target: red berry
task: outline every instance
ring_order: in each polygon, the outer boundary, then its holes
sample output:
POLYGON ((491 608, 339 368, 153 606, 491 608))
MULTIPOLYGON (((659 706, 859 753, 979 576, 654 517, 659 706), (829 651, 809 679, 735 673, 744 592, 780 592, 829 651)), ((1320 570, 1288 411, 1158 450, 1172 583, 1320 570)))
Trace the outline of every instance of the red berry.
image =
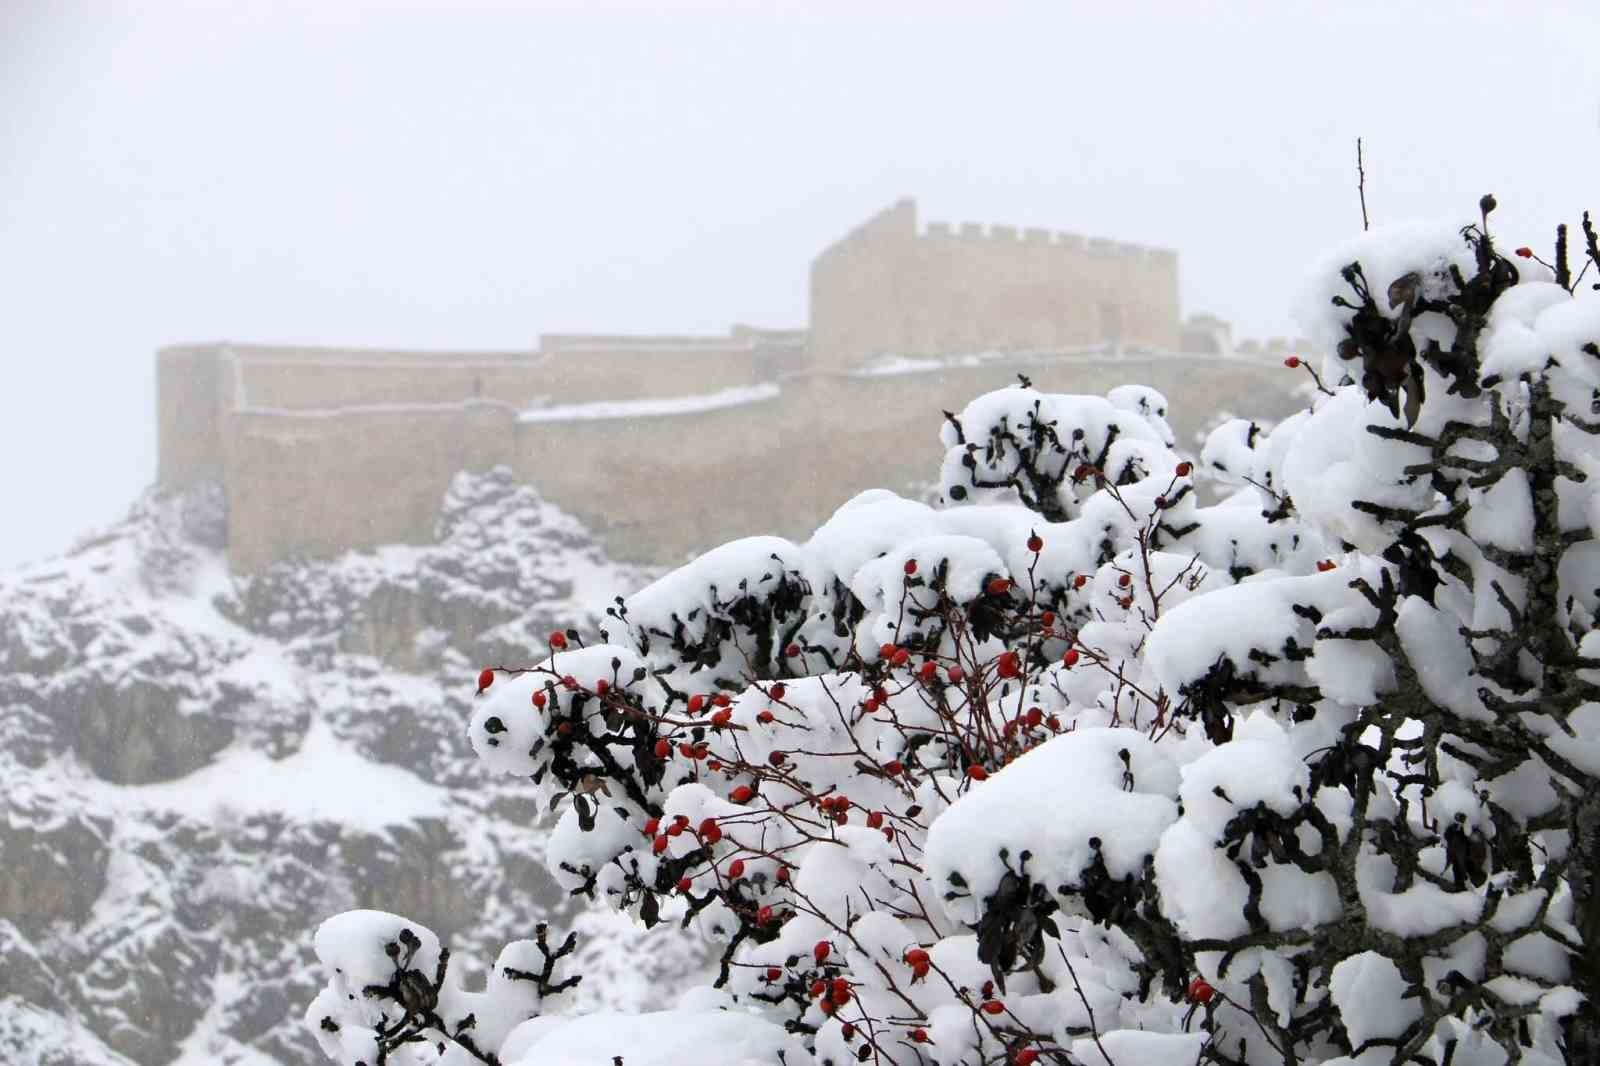
POLYGON ((929 961, 929 956, 927 951, 919 947, 913 947, 906 952, 905 956, 905 960, 908 964, 913 966, 920 965, 926 965, 929 961))
POLYGON ((729 724, 731 720, 731 709, 723 708, 713 713, 710 720, 713 728, 720 728, 729 724))
POLYGON ((785 761, 786 755, 781 751, 773 751, 768 758, 769 764, 775 767, 782 766, 785 761))
POLYGON ((1330 571, 1336 568, 1336 564, 1330 560, 1319 560, 1316 565, 1318 572, 1325 572, 1330 571))
POLYGON ((653 852, 658 855, 664 852, 668 846, 668 838, 664 835, 659 835, 655 837, 652 846, 653 852))
POLYGON ((657 818, 650 818, 644 825, 643 830, 643 834, 647 836, 653 836, 657 834, 659 830, 660 820, 657 818))
POLYGON ((910 1036, 911 1040, 916 1043, 925 1043, 929 1042, 929 1038, 925 1029, 917 1028, 911 1031, 910 1036))
POLYGON ((1087 576, 1079 574, 1073 579, 1073 587, 1076 589, 1080 589, 1084 587, 1087 581, 1087 576))
POLYGON ((1041 616, 1040 621, 1041 626, 1047 630, 1052 629, 1055 623, 1056 619, 1054 612, 1046 610, 1041 616))
POLYGON ((1122 598, 1118 602, 1120 607, 1127 609, 1131 608, 1133 601, 1132 596, 1122 598))
POLYGON ((711 697, 712 704, 720 708, 725 708, 729 706, 731 702, 730 697, 724 693, 718 693, 711 697))
POLYGON ((535 708, 544 708, 547 702, 546 694, 541 690, 533 693, 532 698, 532 703, 535 708))
POLYGON ((958 665, 955 665, 948 668, 947 673, 947 677, 951 684, 960 684, 965 677, 963 668, 958 665))
POLYGON ((997 668, 1000 678, 1014 678, 1020 675, 1020 661, 1017 653, 1008 650, 1000 656, 997 662, 997 668))
POLYGON ((727 870, 727 877, 731 880, 736 880, 742 877, 745 871, 745 864, 743 859, 735 859, 729 866, 727 870))
POLYGON ((562 686, 569 691, 576 691, 579 687, 578 683, 574 677, 568 675, 562 677, 561 682, 562 686))
POLYGON ((892 776, 896 776, 900 774, 904 771, 904 765, 898 760, 892 760, 884 765, 883 770, 886 775, 892 776))
POLYGON ((770 690, 770 696, 773 701, 781 701, 785 698, 786 692, 786 686, 781 683, 772 686, 770 690))
POLYGON ((809 997, 815 999, 821 996, 826 989, 827 985, 823 979, 817 978, 812 983, 809 988, 809 997))
POLYGON ((763 925, 769 924, 772 920, 773 916, 773 908, 769 905, 764 905, 757 910, 756 920, 758 924, 763 925))
POLYGON ((1028 550, 1035 554, 1041 552, 1044 545, 1042 539, 1037 534, 1033 534, 1028 538, 1027 545, 1028 550))
POLYGON ((718 824, 714 818, 705 818, 698 827, 698 834, 706 844, 713 844, 720 840, 722 833, 718 824))
POLYGON ((605 695, 609 689, 609 682, 604 679, 600 679, 595 682, 594 690, 597 695, 605 695))
POLYGON ((791 643, 785 647, 785 655, 790 658, 800 657, 801 653, 801 649, 799 645, 795 643, 791 643))
POLYGON ((909 662, 910 654, 905 648, 895 650, 891 660, 893 666, 898 667, 904 667, 909 662))
POLYGON ((753 789, 746 785, 740 785, 731 791, 729 798, 731 802, 738 804, 743 804, 749 801, 754 795, 753 789))
POLYGON ((915 559, 908 559, 904 565, 904 572, 908 577, 916 574, 919 565, 915 559))
POLYGON ((966 770, 966 776, 975 781, 982 781, 987 779, 988 772, 982 765, 974 763, 968 766, 966 770))
POLYGON ((1046 720, 1045 725, 1053 732, 1059 732, 1061 727, 1060 721, 1058 717, 1054 715, 1050 715, 1046 720))
POLYGON ((1515 250, 1516 255, 1523 258, 1531 258, 1534 254, 1531 248, 1527 247, 1520 247, 1515 250))
POLYGON ((1293 369, 1299 366, 1301 361, 1298 356, 1291 355, 1284 360, 1284 365, 1288 368, 1293 369))
POLYGON ((1154 501, 1154 509, 1161 510, 1168 508, 1168 500, 1163 496, 1157 496, 1154 501))
POLYGON ((663 738, 657 741, 654 747, 654 751, 656 758, 665 760, 670 757, 671 751, 671 744, 667 739, 663 738))
POLYGON ((1013 1066, 1033 1066, 1038 1060, 1038 1053, 1035 1049, 1029 1048, 1024 1048, 1016 1050, 1012 1057, 1013 1066))
POLYGON ((883 821, 883 814, 878 811, 872 811, 867 816, 866 823, 869 828, 877 829, 882 827, 883 821))
POLYGON ((830 994, 831 1001, 837 1006, 847 1004, 851 997, 851 987, 847 979, 840 977, 835 977, 831 983, 830 994))
POLYGON ((996 1000, 987 1000, 981 1004, 980 1009, 986 1013, 992 1015, 997 1015, 1005 1012, 1005 1007, 1002 1001, 996 1000))
POLYGON ((567 647, 567 638, 564 632, 560 631, 553 631, 549 637, 548 642, 552 648, 559 650, 563 649, 567 647))
POLYGON ((828 958, 831 951, 831 946, 827 940, 817 942, 813 950, 813 954, 816 962, 819 966, 828 958))
POLYGON ((896 645, 886 642, 880 646, 879 653, 880 659, 890 659, 896 653, 897 649, 896 645))
POLYGON ((913 982, 926 978, 931 968, 929 963, 924 961, 920 963, 913 963, 911 967, 913 974, 913 982))
POLYGON ((689 877, 681 877, 677 883, 677 889, 680 893, 687 894, 691 889, 692 883, 689 877))
POLYGON ((781 978, 782 972, 779 968, 771 967, 766 972, 766 977, 769 982, 777 981, 781 978))
POLYGON ((988 593, 993 596, 1001 596, 1007 594, 1011 588, 1011 581, 1003 577, 996 577, 990 581, 987 587, 988 593))
POLYGON ((764 709, 757 714, 756 719, 760 724, 770 724, 774 719, 774 713, 769 709, 764 709))
POLYGON ((1073 667, 1079 660, 1079 652, 1075 649, 1068 649, 1063 656, 1063 665, 1068 668, 1073 667))
POLYGON ((480 672, 478 679, 478 693, 480 693, 492 685, 495 677, 494 670, 486 668, 480 672))
POLYGON ((1192 472, 1192 464, 1186 461, 1180 463, 1176 468, 1176 475, 1179 477, 1188 477, 1192 472))
POLYGON ((784 866, 778 869, 776 876, 776 880, 780 883, 787 884, 790 879, 790 875, 788 867, 784 866))
POLYGON ((1037 728, 1043 720, 1043 713, 1040 707, 1032 707, 1027 712, 1025 716, 1025 721, 1029 728, 1037 728))
POLYGON ((852 1040, 856 1032, 855 1026, 850 1023, 843 1023, 841 1027, 841 1035, 846 1042, 852 1040))
POLYGON ((1203 977, 1195 977, 1188 986, 1187 994, 1189 1001, 1199 1004, 1205 1004, 1211 1001, 1215 993, 1213 988, 1203 977))
POLYGON ((705 697, 701 694, 694 694, 689 699, 687 705, 687 710, 689 714, 694 715, 700 714, 704 707, 705 701, 705 697))
POLYGON ((918 674, 919 679, 924 682, 931 682, 937 677, 937 663, 932 660, 927 660, 919 667, 918 674))
POLYGON ((685 825, 676 820, 665 830, 665 835, 669 837, 675 837, 681 835, 685 829, 685 825))
POLYGON ((1118 585, 1125 588, 1131 585, 1132 578, 1130 574, 1124 573, 1118 577, 1118 585))

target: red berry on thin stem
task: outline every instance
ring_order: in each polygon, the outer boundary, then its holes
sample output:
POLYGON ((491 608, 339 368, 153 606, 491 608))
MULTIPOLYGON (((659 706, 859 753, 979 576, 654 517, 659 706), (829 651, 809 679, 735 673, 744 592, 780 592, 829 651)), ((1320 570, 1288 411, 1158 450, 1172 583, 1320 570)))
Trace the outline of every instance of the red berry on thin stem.
POLYGON ((1291 355, 1284 360, 1284 365, 1288 368, 1292 369, 1296 368, 1300 365, 1301 361, 1298 356, 1291 355))
POLYGON ((478 693, 480 693, 492 685, 495 675, 494 670, 486 668, 481 671, 478 678, 478 693))
POLYGON ((552 648, 559 650, 565 649, 568 643, 566 635, 561 631, 553 631, 548 638, 548 642, 552 648))

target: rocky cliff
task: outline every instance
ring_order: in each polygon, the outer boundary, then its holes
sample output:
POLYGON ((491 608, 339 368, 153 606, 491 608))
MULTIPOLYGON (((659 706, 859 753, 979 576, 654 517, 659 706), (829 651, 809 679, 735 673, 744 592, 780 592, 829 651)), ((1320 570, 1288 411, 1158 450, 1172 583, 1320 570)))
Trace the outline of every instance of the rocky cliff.
POLYGON ((0 805, 0 1061, 13 1064, 311 1063, 319 1058, 300 1018, 315 989, 309 933, 328 914, 366 905, 407 914, 454 942, 468 971, 541 920, 580 930, 585 979, 565 1008, 656 1006, 675 976, 708 964, 694 943, 668 929, 645 935, 616 916, 562 896, 541 865, 541 816, 523 785, 481 771, 462 731, 479 666, 531 662, 551 629, 584 623, 587 610, 643 583, 649 573, 608 561, 583 526, 501 472, 456 478, 442 503, 433 544, 389 547, 322 562, 285 561, 246 581, 230 576, 223 557, 227 516, 214 486, 145 496, 123 522, 55 559, 0 576, 0 805))

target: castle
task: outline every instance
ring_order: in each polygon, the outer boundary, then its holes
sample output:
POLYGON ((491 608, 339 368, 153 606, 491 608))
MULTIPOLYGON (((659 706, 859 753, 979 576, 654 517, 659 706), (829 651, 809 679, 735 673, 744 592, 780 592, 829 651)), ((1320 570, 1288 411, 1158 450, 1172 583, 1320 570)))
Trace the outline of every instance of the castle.
POLYGON ((1168 394, 1181 442, 1240 395, 1269 417, 1292 407, 1282 365, 1235 354, 1225 323, 1203 316, 1180 322, 1176 252, 1040 230, 918 223, 915 201, 902 199, 820 252, 811 266, 808 329, 766 330, 737 326, 722 336, 544 335, 532 351, 454 353, 278 347, 223 343, 169 347, 157 353, 159 481, 176 487, 207 479, 221 482, 228 502, 228 553, 235 572, 249 573, 291 555, 329 556, 351 548, 430 541, 441 497, 455 472, 502 465, 601 533, 613 557, 666 564, 734 537, 764 532, 803 537, 851 495, 872 486, 915 492, 938 471, 940 413, 1027 374, 1041 389, 1097 393, 1127 382, 1148 384, 1168 394))

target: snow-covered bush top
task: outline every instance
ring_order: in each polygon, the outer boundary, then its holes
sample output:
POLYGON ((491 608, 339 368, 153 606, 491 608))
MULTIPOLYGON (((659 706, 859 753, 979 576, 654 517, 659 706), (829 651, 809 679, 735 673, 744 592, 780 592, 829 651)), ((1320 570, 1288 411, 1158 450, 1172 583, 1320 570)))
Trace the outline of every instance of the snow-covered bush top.
POLYGON ((562 811, 548 848, 551 869, 573 892, 603 898, 646 923, 683 922, 723 947, 720 980, 661 1017, 567 1022, 535 1017, 560 955, 542 940, 508 947, 483 993, 457 989, 431 934, 391 915, 341 915, 317 936, 331 984, 307 1017, 338 1061, 657 1063, 692 1046, 694 1062, 1247 1064, 1600 1062, 1597 865, 1600 860, 1600 554, 1593 475, 1600 461, 1600 303, 1570 275, 1564 231, 1553 269, 1512 263, 1488 236, 1489 200, 1472 227, 1366 233, 1320 272, 1311 323, 1328 345, 1313 404, 1269 433, 1238 419, 1218 426, 1195 460, 1176 452, 1160 394, 1124 386, 1104 398, 1005 388, 946 415, 938 507, 872 491, 848 502, 805 543, 758 537, 722 546, 613 606, 597 639, 561 631, 542 663, 486 668, 468 730, 488 768, 533 779, 562 811), (1221 485, 1225 499, 1202 505, 1196 479, 1221 485))

